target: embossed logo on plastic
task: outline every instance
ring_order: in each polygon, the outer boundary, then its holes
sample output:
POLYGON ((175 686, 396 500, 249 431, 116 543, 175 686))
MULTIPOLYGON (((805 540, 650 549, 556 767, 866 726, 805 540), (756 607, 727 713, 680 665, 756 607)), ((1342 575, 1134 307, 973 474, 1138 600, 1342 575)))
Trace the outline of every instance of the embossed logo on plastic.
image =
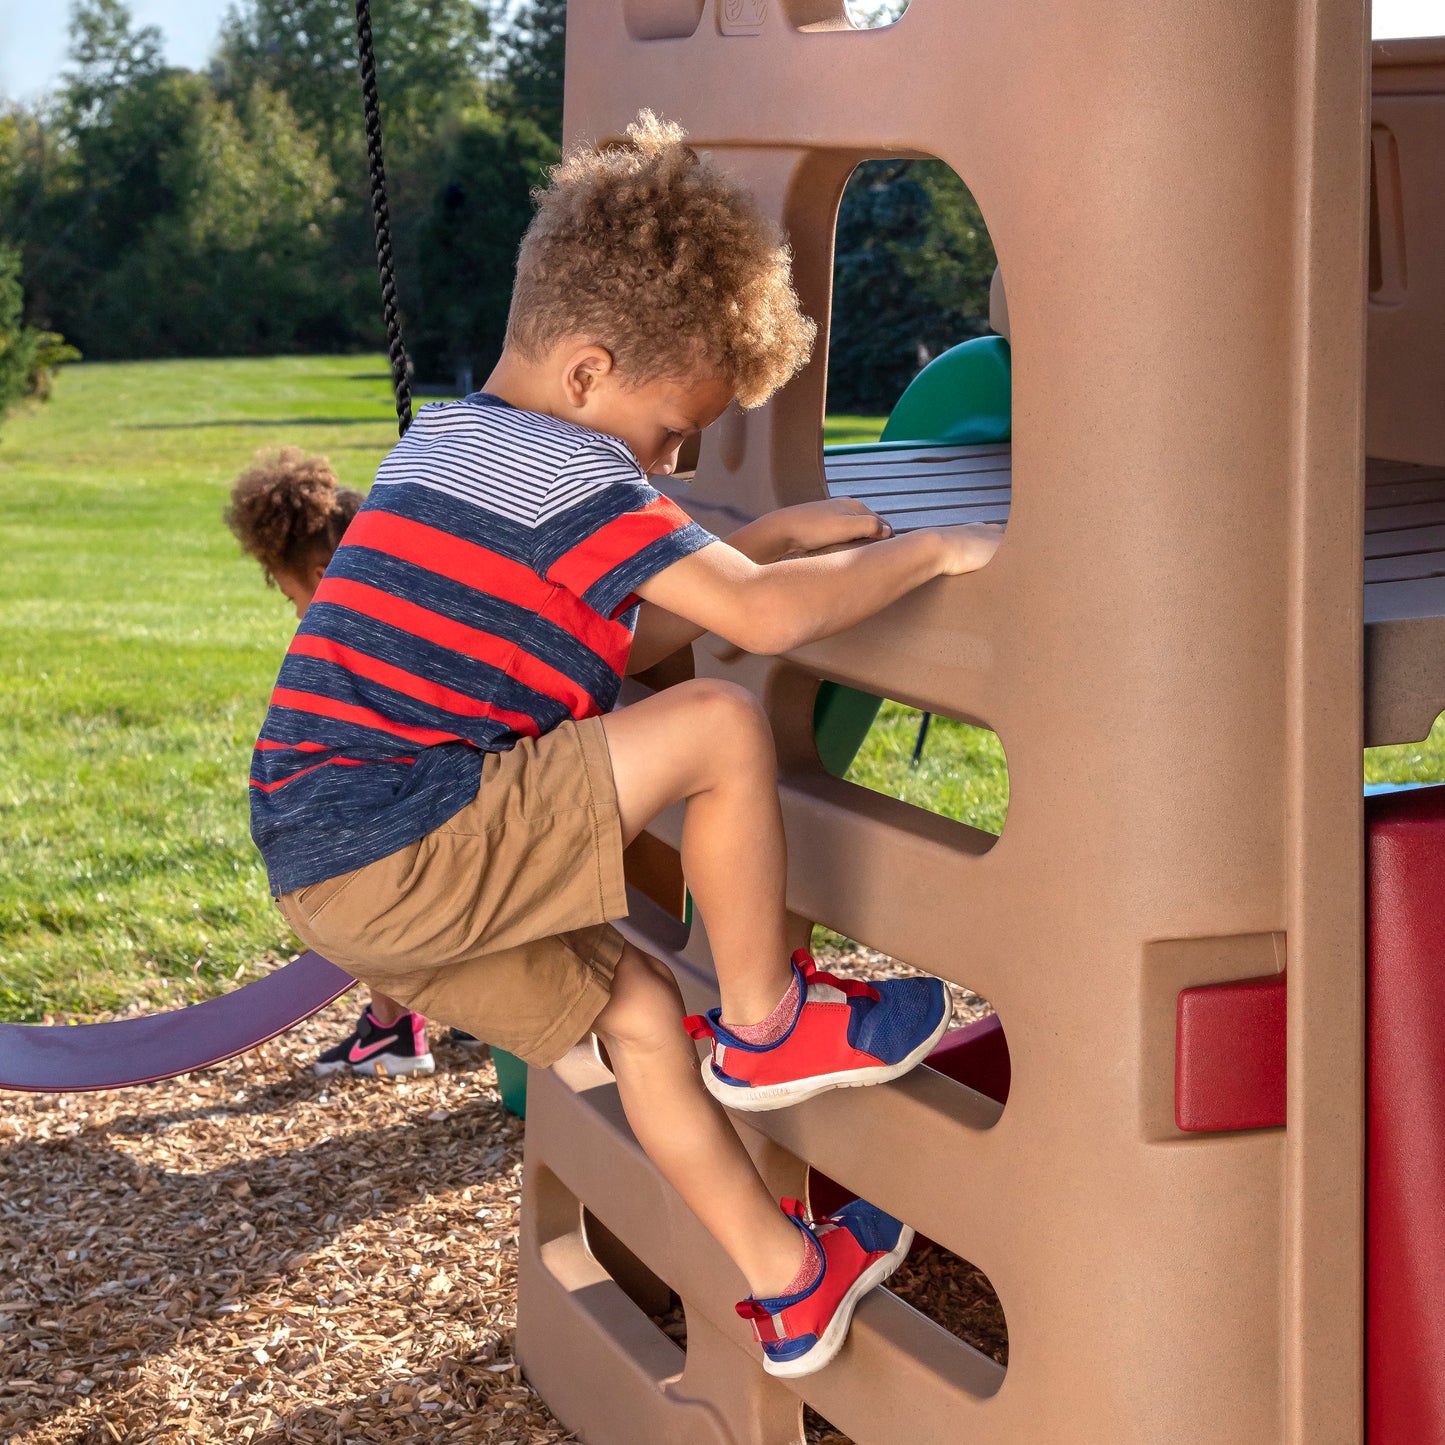
POLYGON ((767 0, 724 0, 721 10, 721 28, 724 34, 737 35, 751 35, 759 33, 766 19, 767 0))

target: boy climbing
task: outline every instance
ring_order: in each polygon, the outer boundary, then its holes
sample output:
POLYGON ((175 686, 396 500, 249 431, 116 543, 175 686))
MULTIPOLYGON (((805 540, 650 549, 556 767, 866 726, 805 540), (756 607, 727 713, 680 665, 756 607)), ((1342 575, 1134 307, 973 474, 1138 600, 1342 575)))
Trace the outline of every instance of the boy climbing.
POLYGON ((553 172, 521 248, 504 352, 481 394, 421 409, 339 546, 284 662, 252 763, 252 827, 281 910, 305 942, 376 989, 546 1067, 591 1031, 603 1042, 630 1124, 646 1153, 737 1264, 752 1293, 738 1308, 754 1325, 770 1373, 796 1376, 821 1368, 840 1349, 858 1298, 902 1262, 912 1231, 862 1200, 813 1223, 789 1200, 780 1213, 717 1100, 740 1110, 778 1108, 830 1088, 895 1079, 922 1060, 948 1024, 949 1000, 937 979, 840 982, 785 944, 785 850, 770 726, 750 694, 714 679, 685 682, 613 712, 624 670, 640 671, 709 630, 751 652, 778 653, 852 626, 931 578, 984 566, 1000 540, 997 528, 964 527, 898 536, 859 503, 819 503, 767 515, 720 542, 646 481, 674 470, 681 444, 735 403, 757 407, 805 362, 815 333, 792 292, 787 249, 745 192, 689 148, 680 130, 643 113, 619 148, 573 151, 553 172), (682 865, 716 963, 722 1005, 687 1026, 713 1046, 700 1078, 671 971, 624 941, 609 922, 627 912, 621 850, 654 816, 685 801, 682 865))

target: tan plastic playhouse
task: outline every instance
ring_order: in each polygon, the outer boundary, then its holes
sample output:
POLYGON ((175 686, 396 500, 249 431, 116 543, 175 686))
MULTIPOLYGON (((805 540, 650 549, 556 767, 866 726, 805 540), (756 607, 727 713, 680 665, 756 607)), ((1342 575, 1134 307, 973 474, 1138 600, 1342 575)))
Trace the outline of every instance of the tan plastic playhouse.
MULTIPOLYGON (((1270 1445, 1330 1445, 1364 1438, 1364 1054, 1361 745, 1423 738, 1445 697, 1445 42, 1375 45, 1360 1, 915 0, 896 27, 853 31, 841 0, 574 0, 569 15, 566 133, 606 142, 645 104, 675 120, 754 190, 791 237, 803 306, 827 328, 836 208, 851 170, 867 157, 930 154, 954 167, 981 205, 1005 275, 1014 372, 1012 453, 991 450, 990 486, 1012 486, 1006 543, 983 573, 934 582, 862 627, 784 658, 753 658, 705 638, 676 671, 739 680, 765 701, 778 738, 798 944, 818 922, 991 999, 1006 1031, 1013 1078, 1005 1107, 933 1071, 748 1119, 744 1132, 777 1195, 803 1195, 810 1164, 976 1264, 999 1292, 1010 1336, 1007 1371, 880 1289, 864 1301, 839 1361, 797 1383, 764 1376, 748 1326, 732 1313, 745 1283, 632 1142, 606 1063, 588 1046, 530 1081, 517 1354, 550 1407, 590 1445, 780 1445, 801 1440, 804 1402, 861 1445, 1270 1445), (826 773, 813 746, 813 699, 823 678, 996 730, 1008 754, 1011 808, 1000 839, 861 789, 826 773), (1178 1126, 1176 1018, 1182 989, 1279 976, 1287 962, 1287 1126, 1186 1132, 1178 1126), (662 1281, 686 1308, 686 1355, 645 1314, 662 1281)), ((705 437, 686 505, 715 531, 769 508, 824 496, 825 339, 810 367, 760 413, 730 413, 705 437)), ((706 935, 639 901, 631 936, 675 967, 691 1010, 716 1002, 706 935)), ((965 517, 968 468, 953 459, 937 504, 965 517)), ((665 865, 677 820, 663 819, 640 867, 665 865)), ((917 470, 868 494, 878 508, 919 485, 917 470)))

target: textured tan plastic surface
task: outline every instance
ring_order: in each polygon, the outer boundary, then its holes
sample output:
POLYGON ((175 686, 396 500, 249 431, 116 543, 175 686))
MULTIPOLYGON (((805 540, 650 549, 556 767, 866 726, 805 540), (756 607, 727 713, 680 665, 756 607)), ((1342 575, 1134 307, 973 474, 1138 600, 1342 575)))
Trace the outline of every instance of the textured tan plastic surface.
POLYGON ((1368 358, 1367 449, 1373 456, 1445 466, 1445 37, 1381 42, 1374 47, 1374 95, 1372 120, 1368 358))
MULTIPOLYGON (((842 0, 588 0, 570 7, 567 132, 606 141, 644 104, 681 121, 789 230, 804 305, 827 326, 835 209, 852 166, 869 155, 934 154, 953 166, 979 201, 1008 279, 1015 391, 1009 536, 986 571, 930 584, 860 628, 782 659, 751 659, 709 638, 694 648, 697 674, 737 679, 765 701, 778 737, 798 942, 814 920, 982 992, 999 1007, 1014 1066, 1006 1109, 924 1069, 893 1086, 831 1094, 747 1126, 776 1192, 797 1193, 807 1161, 978 1264, 1000 1292, 1011 1340, 1007 1375, 881 1291, 863 1302, 849 1346, 822 1374, 787 1384, 764 1377, 733 1306, 743 1282, 634 1148, 605 1068, 584 1048, 535 1083, 529 1111, 517 1350, 530 1379, 590 1445, 713 1439, 752 1445, 798 1441, 804 1399, 860 1444, 1329 1445, 1361 1439, 1361 815, 1364 315, 1369 55, 1362 6, 1338 1, 1122 4, 1115 0, 915 0, 897 27, 854 34, 842 26, 842 0), (820 676, 994 728, 1010 760, 1010 818, 1000 840, 823 775, 811 745, 811 713, 820 676), (1288 938, 1288 1129, 1186 1138, 1172 1125, 1173 1016, 1179 987, 1267 973, 1288 938), (585 1249, 583 1205, 684 1300, 690 1326, 685 1363, 585 1249)), ((693 486, 696 507, 746 514, 823 495, 824 343, 811 366, 761 413, 729 416, 705 437, 693 486)), ((631 926, 677 968, 692 1009, 715 999, 703 926, 674 954, 641 909, 631 926)), ((653 829, 675 845, 675 818, 653 829)))
POLYGON ((992 330, 1007 339, 1011 339, 1006 292, 1004 286, 1001 268, 996 267, 991 281, 989 301, 989 322, 992 330))

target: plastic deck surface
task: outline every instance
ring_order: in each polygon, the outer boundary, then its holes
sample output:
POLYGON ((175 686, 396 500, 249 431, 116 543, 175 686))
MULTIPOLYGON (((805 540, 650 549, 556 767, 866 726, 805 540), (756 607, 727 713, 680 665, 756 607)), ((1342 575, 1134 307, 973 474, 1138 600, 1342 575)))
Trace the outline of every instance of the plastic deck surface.
POLYGON ((825 470, 830 494, 864 501, 900 531, 973 522, 1006 523, 1011 493, 1011 447, 1007 444, 975 446, 923 446, 866 452, 861 450, 825 452, 825 470))
MULTIPOLYGON (((1445 657, 1440 657, 1438 635, 1433 628, 1408 629, 1408 623, 1445 618, 1445 469, 1371 458, 1366 465, 1365 578, 1366 631, 1378 623, 1405 624, 1411 638, 1405 647, 1415 671, 1424 677, 1445 673, 1445 657)), ((829 493, 865 501, 899 531, 972 522, 1006 523, 1011 495, 1011 449, 1007 444, 969 447, 923 446, 870 451, 858 449, 824 453, 829 493)))
POLYGON ((1366 467, 1365 576, 1366 622, 1445 615, 1445 467, 1428 467, 1371 458, 1366 467))

